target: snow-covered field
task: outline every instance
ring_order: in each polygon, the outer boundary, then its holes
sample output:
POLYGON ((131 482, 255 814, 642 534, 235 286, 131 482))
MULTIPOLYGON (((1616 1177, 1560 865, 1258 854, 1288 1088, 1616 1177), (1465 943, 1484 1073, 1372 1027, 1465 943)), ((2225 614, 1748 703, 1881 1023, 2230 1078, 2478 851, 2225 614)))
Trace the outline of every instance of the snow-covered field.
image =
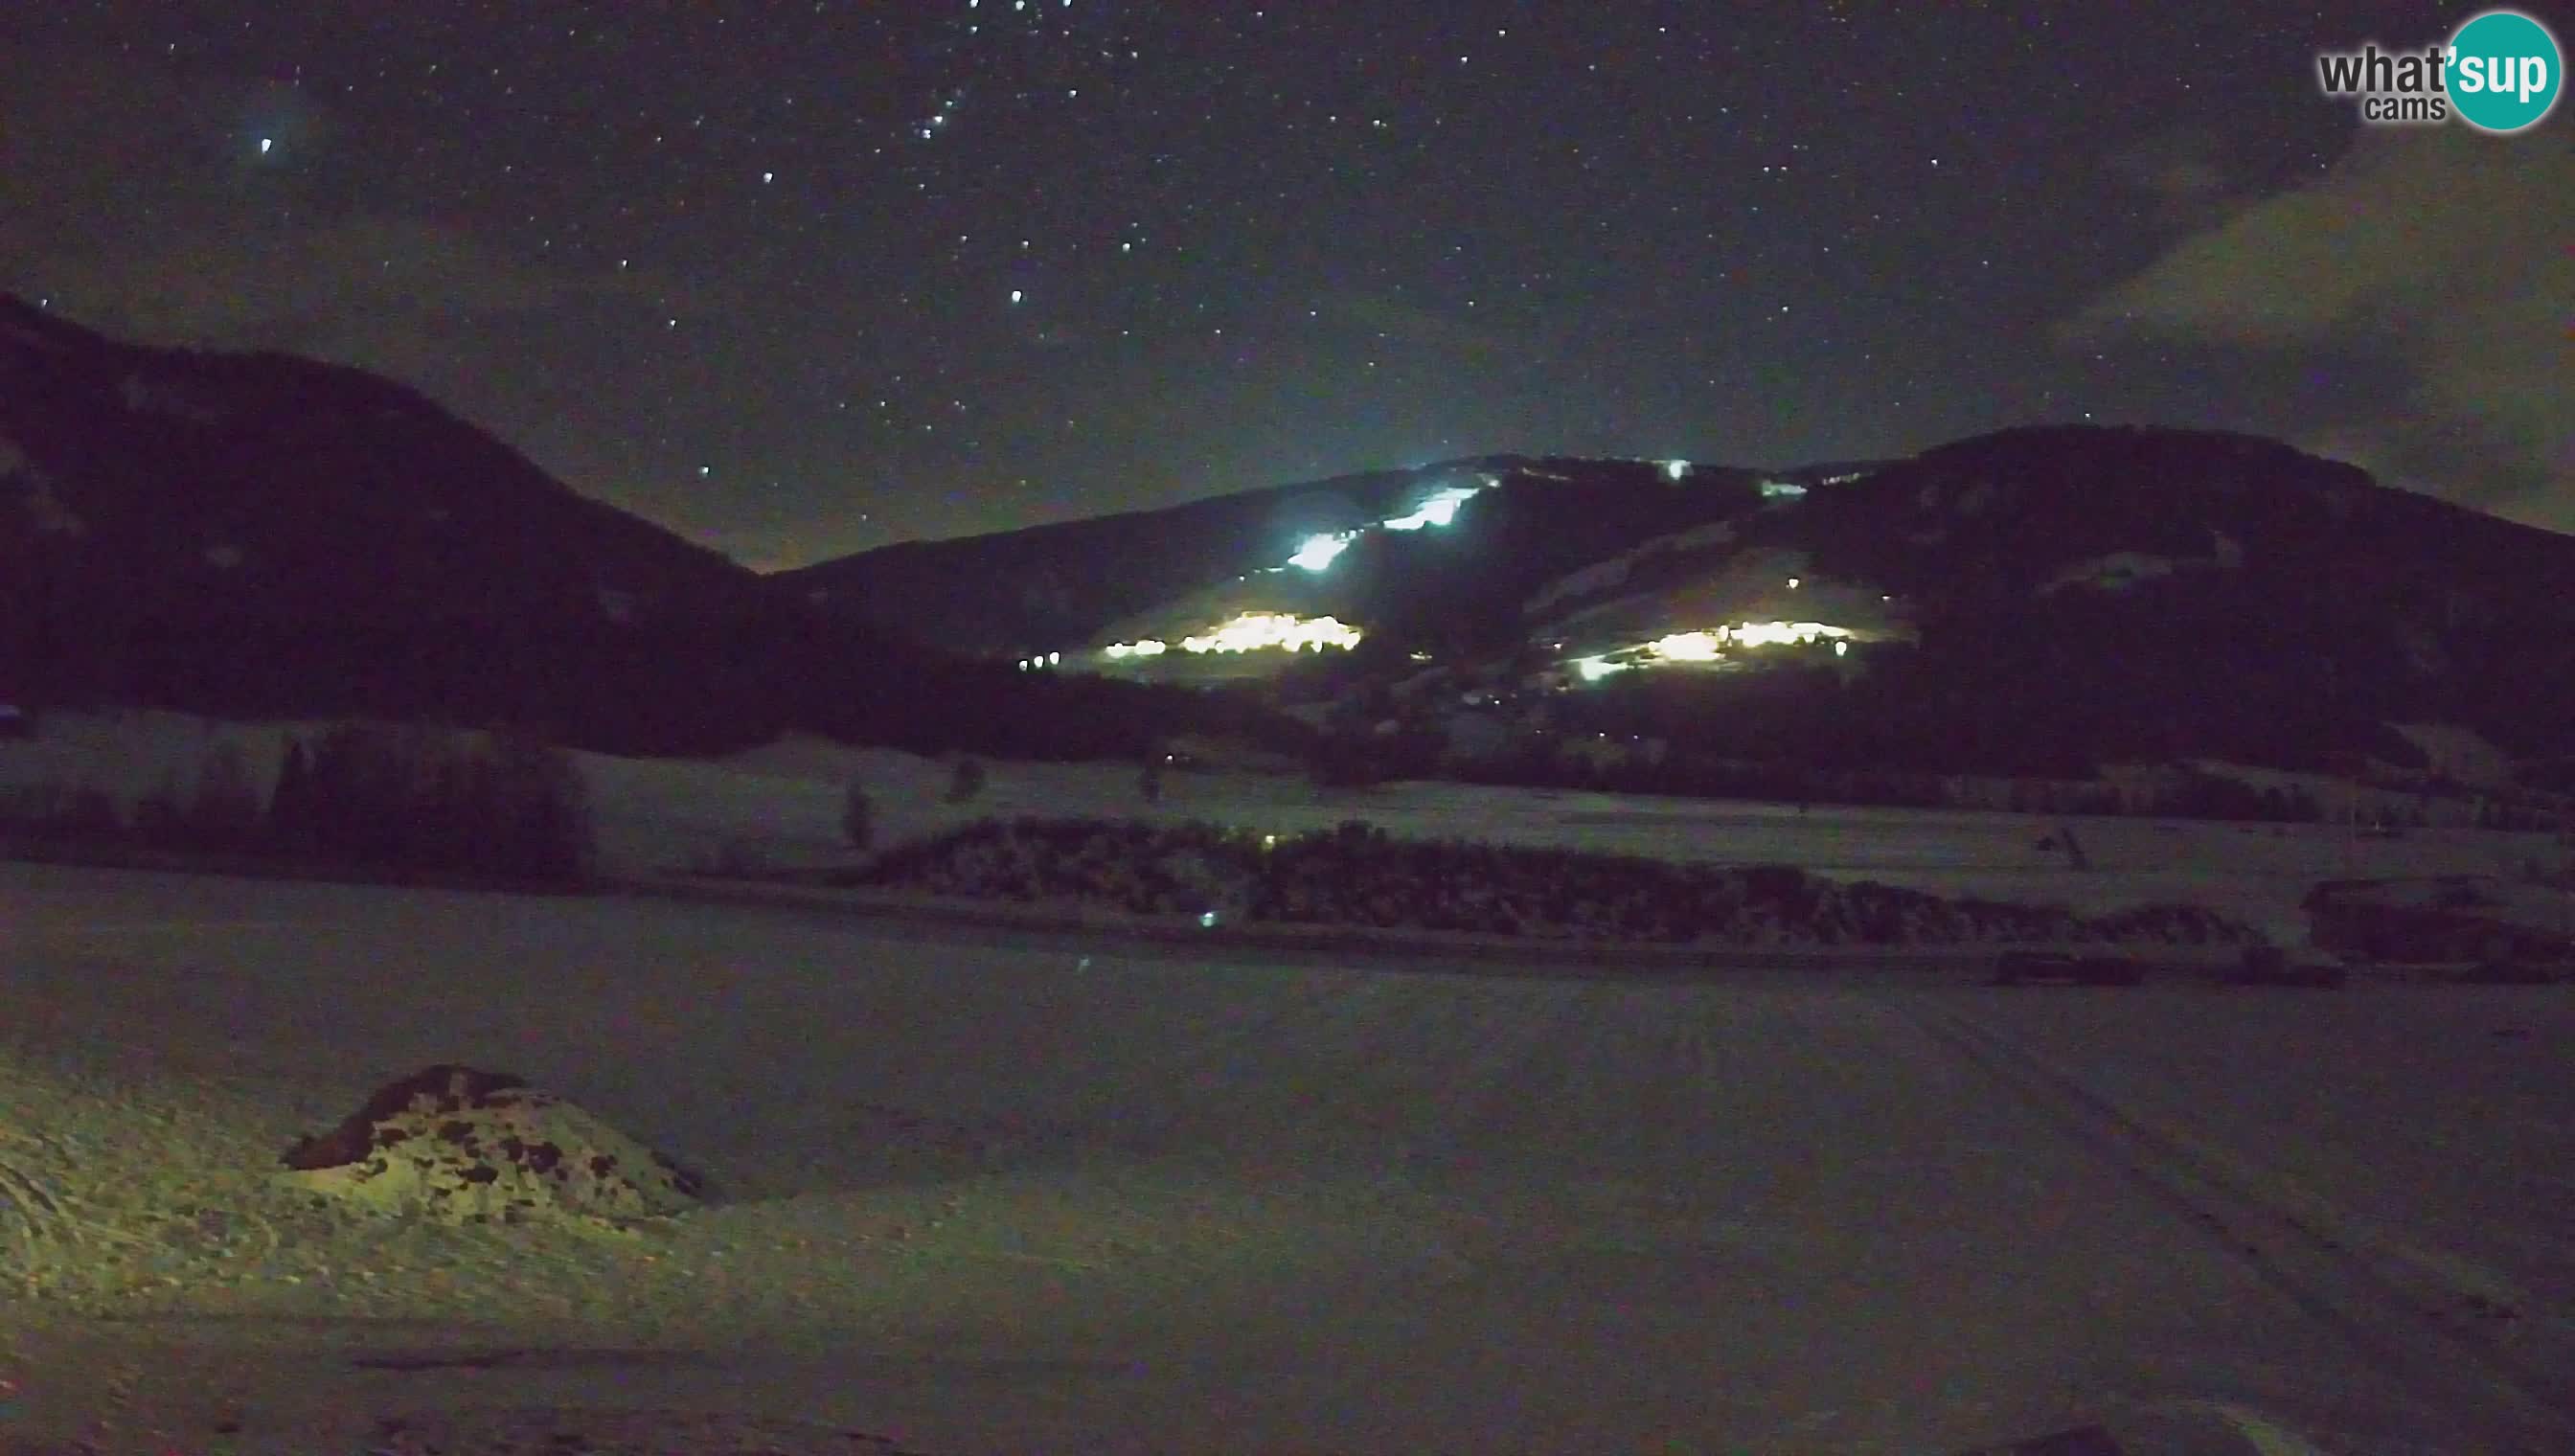
MULTIPOLYGON (((2307 929, 2297 901, 2318 878, 2446 873, 2517 874, 2527 859, 2558 862, 2547 836, 2457 828, 2417 830, 2400 839, 2353 838, 2338 827, 1821 806, 1801 815, 1792 806, 1409 781, 1347 792, 1319 790, 1302 778, 1174 771, 1158 804, 1143 800, 1133 765, 993 762, 984 794, 968 805, 946 803, 949 767, 914 755, 796 738, 716 760, 633 759, 577 754, 595 801, 605 857, 627 870, 684 869, 737 843, 782 866, 845 859, 839 824, 845 786, 866 784, 884 846, 991 815, 1054 814, 1209 820, 1284 832, 1365 818, 1398 835, 1458 837, 1736 863, 1785 862, 1831 876, 2102 912, 2144 902, 2193 902, 2258 925, 2285 944, 2302 941, 2307 929), (2063 851, 2035 846, 2070 824, 2091 866, 2077 870, 2063 851)), ((234 737, 263 773, 273 772, 284 728, 211 725, 174 715, 130 714, 107 718, 50 718, 38 742, 0 744, 0 786, 37 778, 92 779, 130 800, 175 767, 184 776, 216 737, 234 737)))
POLYGON ((2575 1165, 2575 1003, 2553 988, 2250 994, 2182 987, 2021 992, 1780 974, 1694 984, 1474 977, 1218 959, 646 899, 547 899, 0 864, 0 1156, 62 1199, 55 1240, 20 1251, 46 1299, 0 1304, 0 1379, 16 1383, 13 1434, 87 1432, 104 1450, 357 1451, 378 1416, 428 1408, 591 1405, 757 1412, 890 1434, 927 1453, 1137 1451, 1938 1451, 2212 1401, 2303 1429, 2342 1456, 2568 1450, 2575 1247, 2556 1174, 2575 1165), (393 1075, 449 1058, 520 1071, 710 1171, 731 1201, 623 1241, 536 1227, 449 1229, 368 1224, 278 1195, 254 1170, 393 1075))

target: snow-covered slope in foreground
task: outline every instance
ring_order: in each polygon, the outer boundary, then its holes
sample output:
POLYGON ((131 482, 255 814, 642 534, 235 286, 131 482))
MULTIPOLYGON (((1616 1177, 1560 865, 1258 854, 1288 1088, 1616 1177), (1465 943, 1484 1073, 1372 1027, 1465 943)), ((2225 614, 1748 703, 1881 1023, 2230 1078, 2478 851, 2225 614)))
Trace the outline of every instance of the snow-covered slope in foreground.
POLYGON ((2575 1104, 2563 1077, 2513 1075, 2567 1053, 2575 1014, 2547 991, 2246 998, 2203 990, 2037 993, 1754 976, 1691 986, 1139 959, 1074 943, 977 943, 776 913, 615 899, 550 900, 1 865, 0 1158, 56 1197, 35 1303, 0 1283, 0 1367, 21 1389, 13 1436, 90 1434, 106 1450, 208 1449, 228 1416, 232 1451, 364 1450, 380 1416, 437 1406, 600 1405, 747 1411, 874 1431, 945 1456, 1037 1451, 1944 1451, 2059 1428, 2149 1402, 2213 1397, 2268 1412, 2342 1456, 2568 1448, 2569 1427, 2492 1383, 2477 1362, 2350 1287, 2289 1280, 2244 1219, 2149 1192, 2158 1164, 2075 1123, 2078 1104, 1994 1076, 1933 1031, 1957 1016, 2074 1059, 2095 1082, 2146 1085, 2258 1159, 2295 1149, 2300 1184, 2454 1263, 2453 1292, 2517 1287, 2524 1330, 2565 1320, 2558 1201, 2464 1193, 2503 1170, 2575 1167, 2575 1104), (372 1229, 263 1191, 250 1170, 393 1074, 450 1058, 521 1072, 706 1169, 733 1201, 624 1241, 534 1227, 372 1229), (2381 1201, 2377 1159, 2401 1143, 2411 1203, 2381 1201), (2355 1064, 2353 1046, 2401 1048, 2401 1063, 2355 1064))

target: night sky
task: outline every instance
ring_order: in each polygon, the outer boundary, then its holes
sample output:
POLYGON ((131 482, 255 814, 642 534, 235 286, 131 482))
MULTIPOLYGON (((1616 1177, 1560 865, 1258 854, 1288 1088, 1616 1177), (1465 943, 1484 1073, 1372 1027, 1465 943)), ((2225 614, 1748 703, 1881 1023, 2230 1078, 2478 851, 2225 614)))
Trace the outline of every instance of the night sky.
POLYGON ((92 326, 163 342, 286 348, 392 373, 499 433, 574 486, 768 569, 882 545, 1153 506, 1328 474, 1506 450, 1773 464, 1885 456, 2012 424, 2093 419, 2257 430, 2370 466, 2384 478, 2567 530, 2575 512, 2575 107, 2518 137, 2366 129, 2315 85, 2316 51, 2441 39, 2473 6, 1760 3, 929 0, 874 4, 385 0, 30 0, 0 19, 0 284, 92 326))

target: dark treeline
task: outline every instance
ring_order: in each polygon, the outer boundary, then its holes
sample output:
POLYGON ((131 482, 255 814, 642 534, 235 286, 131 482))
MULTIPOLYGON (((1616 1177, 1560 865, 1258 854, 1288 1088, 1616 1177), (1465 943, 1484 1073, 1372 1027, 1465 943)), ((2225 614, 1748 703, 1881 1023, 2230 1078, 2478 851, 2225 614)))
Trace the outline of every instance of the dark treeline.
POLYGON ((1011 665, 965 662, 781 609, 694 622, 562 627, 462 615, 426 623, 278 622, 244 618, 172 622, 14 613, 16 630, 0 634, 0 686, 29 707, 150 707, 239 720, 342 717, 510 728, 569 746, 636 755, 715 753, 755 745, 796 729, 929 753, 960 751, 1017 759, 1141 757, 1175 733, 1215 733, 1301 753, 1312 735, 1248 695, 1015 670, 1011 665))
POLYGON ((423 872, 512 885, 576 884, 587 880, 596 867, 596 846, 586 787, 567 753, 523 734, 460 732, 428 728, 348 723, 308 740, 290 736, 273 775, 257 773, 236 742, 212 743, 189 776, 171 770, 127 812, 95 783, 19 785, 0 795, 0 830, 43 845, 92 850, 126 846, 201 856, 391 873, 423 872))
POLYGON ((1956 899, 1876 883, 1827 881, 1786 865, 1685 863, 1561 848, 1393 838, 1363 820, 1284 837, 1210 825, 1025 818, 985 821, 896 849, 841 882, 1024 903, 1089 902, 1141 914, 1203 916, 1203 926, 1247 921, 1675 943, 1955 944, 1996 941, 2230 943, 2256 939, 2250 928, 2194 906, 2139 906, 2107 916, 2080 917, 2063 908, 1956 899))

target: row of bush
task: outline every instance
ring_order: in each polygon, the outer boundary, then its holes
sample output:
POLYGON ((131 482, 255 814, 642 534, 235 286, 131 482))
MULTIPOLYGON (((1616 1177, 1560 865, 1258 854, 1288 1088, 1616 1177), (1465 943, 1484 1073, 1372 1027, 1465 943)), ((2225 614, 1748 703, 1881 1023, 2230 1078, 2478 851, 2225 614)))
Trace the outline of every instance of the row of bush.
MULTIPOLYGON (((2123 789, 2105 781, 2019 780, 1999 797, 1961 786, 1951 774, 1720 760, 1682 751, 1658 757, 1580 754, 1553 748, 1481 759, 1445 758, 1422 771, 1469 782, 1699 798, 2085 815, 2317 824, 2343 813, 2300 784, 2258 786, 2205 770, 2185 770, 2150 788, 2123 789)), ((2433 784, 2400 803, 2391 792, 2377 791, 2378 806, 2361 811, 2363 824, 2394 828, 2432 826, 2435 798, 2462 804, 2455 817, 2487 830, 2537 831, 2555 827, 2558 812, 2552 807, 2491 796, 2463 786, 2433 784)), ((1347 768, 1317 758, 1312 771, 1318 783, 1346 782, 1347 768)))
POLYGON ((552 746, 509 734, 349 723, 324 731, 310 744, 290 736, 266 793, 238 744, 223 741, 207 749, 187 783, 174 769, 127 811, 96 783, 23 785, 0 796, 0 829, 54 847, 123 845, 193 854, 278 859, 379 871, 425 871, 505 882, 558 883, 587 879, 595 865, 595 841, 584 784, 569 755, 552 746))
POLYGON ((2012 942, 2251 943, 2261 937, 2250 928, 2193 905, 2146 906, 2108 916, 2080 917, 2063 908, 1950 898, 1869 881, 1829 882, 1788 866, 1718 866, 1561 849, 1396 839, 1358 820, 1330 830, 1279 837, 1207 824, 1025 818, 983 822, 894 850, 840 882, 945 895, 1101 906, 1141 914, 1213 914, 1222 919, 1687 944, 1892 946, 2012 942))

